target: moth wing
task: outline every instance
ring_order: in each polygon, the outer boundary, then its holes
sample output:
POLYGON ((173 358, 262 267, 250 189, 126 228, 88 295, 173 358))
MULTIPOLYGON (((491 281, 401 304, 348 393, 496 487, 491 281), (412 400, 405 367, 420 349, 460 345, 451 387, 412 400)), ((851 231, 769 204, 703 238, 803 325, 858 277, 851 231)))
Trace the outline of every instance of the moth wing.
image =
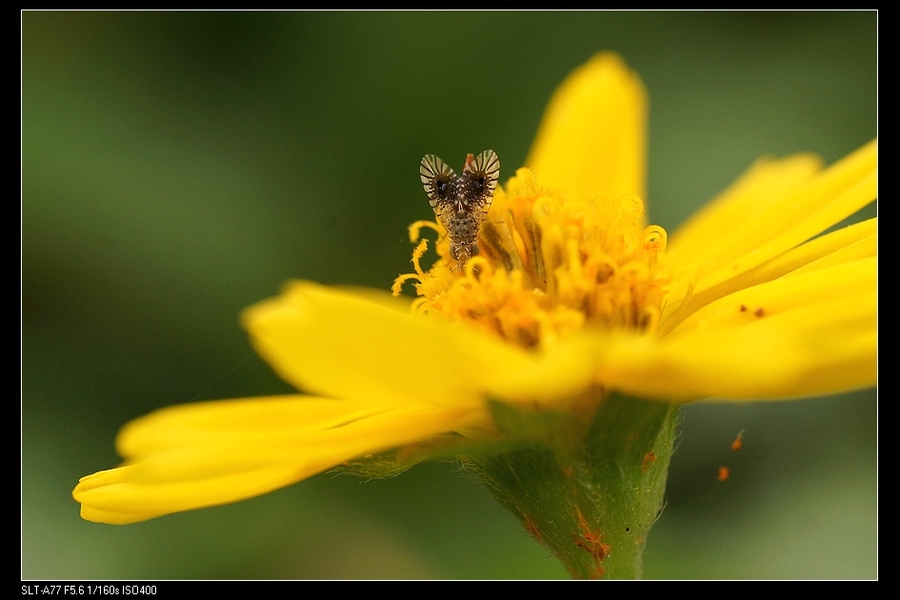
POLYGON ((458 178, 453 169, 437 156, 430 154, 424 156, 420 164, 420 177, 423 187, 437 216, 441 217, 444 208, 449 201, 449 195, 453 181, 458 178))
POLYGON ((482 211, 486 214, 490 208, 500 173, 500 162, 496 153, 492 150, 485 150, 466 165, 465 171, 472 179, 479 180, 483 179, 481 194, 477 200, 481 207, 482 211))

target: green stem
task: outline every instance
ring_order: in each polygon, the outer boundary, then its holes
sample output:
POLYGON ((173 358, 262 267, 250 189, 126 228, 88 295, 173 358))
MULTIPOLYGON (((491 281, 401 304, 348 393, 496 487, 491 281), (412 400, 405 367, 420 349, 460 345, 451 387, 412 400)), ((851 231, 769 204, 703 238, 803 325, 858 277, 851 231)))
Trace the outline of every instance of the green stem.
POLYGON ((468 463, 488 485, 493 495, 519 518, 530 533, 555 553, 575 578, 639 579, 643 568, 642 556, 648 533, 662 509, 668 467, 673 449, 677 407, 667 403, 646 401, 618 395, 612 395, 600 400, 587 428, 573 417, 561 420, 558 415, 548 419, 547 414, 518 412, 506 405, 494 404, 495 419, 501 429, 513 436, 524 433, 528 441, 516 449, 498 455, 473 457, 468 463))

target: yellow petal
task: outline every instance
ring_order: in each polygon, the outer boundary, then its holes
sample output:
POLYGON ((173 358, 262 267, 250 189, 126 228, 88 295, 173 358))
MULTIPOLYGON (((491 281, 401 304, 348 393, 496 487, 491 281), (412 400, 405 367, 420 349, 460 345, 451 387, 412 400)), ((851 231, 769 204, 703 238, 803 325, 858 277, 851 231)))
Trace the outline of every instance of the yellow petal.
POLYGON ((395 301, 386 294, 381 302, 374 292, 365 297, 342 290, 328 288, 307 282, 296 282, 288 285, 282 295, 252 307, 245 312, 243 320, 256 349, 281 377, 302 390, 338 398, 365 398, 390 404, 428 402, 449 406, 470 406, 481 403, 483 391, 492 382, 528 368, 532 360, 526 351, 467 328, 394 309, 395 301))
POLYGON ((642 339, 622 341, 609 349, 597 375, 610 387, 645 397, 684 401, 709 397, 732 399, 772 399, 838 392, 875 385, 877 334, 877 275, 876 258, 872 257, 782 278, 722 299, 699 312, 663 340, 642 339))
POLYGON ((81 516, 87 520, 111 524, 129 524, 176 512, 229 503, 263 494, 285 486, 301 479, 290 464, 276 464, 266 468, 213 477, 200 477, 191 480, 161 481, 157 482, 133 480, 134 470, 132 466, 125 466, 83 477, 73 492, 75 500, 82 503, 81 516))
POLYGON ((594 384, 597 365, 602 353, 598 348, 603 343, 597 337, 586 335, 575 335, 570 338, 554 346, 552 350, 535 355, 533 364, 522 370, 491 384, 487 390, 489 396, 516 403, 527 403, 555 409, 566 409, 565 404, 577 399, 583 392, 594 384))
POLYGON ((744 251, 748 237, 757 242, 757 236, 769 234, 772 230, 764 225, 766 217, 777 211, 785 196, 799 189, 811 180, 822 168, 822 161, 817 156, 804 154, 778 160, 767 158, 760 159, 722 193, 695 213, 667 238, 667 254, 685 268, 695 269, 711 259, 730 260, 744 251))
POLYGON ((198 446, 209 446, 218 438, 233 441, 242 437, 251 443, 272 438, 273 434, 283 428, 283 435, 288 436, 327 430, 386 411, 393 407, 365 401, 334 400, 298 395, 266 397, 196 403, 163 408, 126 424, 117 437, 117 451, 123 458, 131 460, 181 447, 198 446))
POLYGON ((667 334, 687 317, 718 299, 748 288, 771 281, 788 274, 797 274, 842 264, 864 258, 877 256, 877 217, 848 226, 814 239, 782 254, 776 258, 748 270, 718 284, 693 293, 687 302, 682 303, 678 295, 674 294, 669 297, 660 333, 667 334))
POLYGON ((796 274, 819 269, 869 257, 877 257, 877 241, 878 219, 873 218, 843 228, 822 236, 784 254, 767 265, 763 265, 765 270, 776 270, 796 274))
POLYGON ((290 396, 284 397, 208 402, 167 408, 134 421, 123 428, 118 444, 121 452, 129 459, 124 466, 83 477, 72 494, 82 505, 82 516, 88 520, 116 524, 137 522, 165 514, 239 501, 289 485, 359 456, 427 439, 437 434, 478 425, 484 417, 481 411, 440 407, 425 403, 396 407, 367 402, 290 396))
POLYGON ((725 329, 742 326, 762 316, 771 317, 807 305, 812 305, 840 297, 869 296, 877 291, 877 256, 863 258, 825 267, 790 274, 766 283, 749 287, 710 304, 693 314, 670 333, 669 337, 688 335, 698 329, 725 329))
POLYGON ((670 260, 681 268, 695 272, 695 294, 718 285, 762 264, 801 244, 875 200, 877 193, 877 141, 873 141, 823 171, 818 170, 817 160, 808 156, 798 156, 778 161, 761 161, 718 198, 669 238, 667 253, 670 260))
POLYGON ((626 66, 617 54, 603 52, 571 74, 555 93, 545 113, 526 165, 532 168, 543 186, 562 189, 576 198, 584 200, 599 193, 630 194, 646 198, 646 141, 647 95, 640 78, 626 66))

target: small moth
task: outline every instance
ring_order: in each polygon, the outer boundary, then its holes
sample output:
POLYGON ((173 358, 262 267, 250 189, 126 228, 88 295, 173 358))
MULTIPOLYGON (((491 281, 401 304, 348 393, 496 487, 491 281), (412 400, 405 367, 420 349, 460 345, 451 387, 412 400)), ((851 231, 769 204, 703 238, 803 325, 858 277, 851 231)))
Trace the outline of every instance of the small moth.
POLYGON ((461 175, 457 175, 446 163, 436 156, 430 154, 423 157, 420 166, 420 177, 432 208, 449 235, 451 256, 454 260, 462 262, 479 253, 478 240, 484 220, 492 202, 500 170, 500 162, 494 150, 487 150, 476 156, 469 153, 461 175))

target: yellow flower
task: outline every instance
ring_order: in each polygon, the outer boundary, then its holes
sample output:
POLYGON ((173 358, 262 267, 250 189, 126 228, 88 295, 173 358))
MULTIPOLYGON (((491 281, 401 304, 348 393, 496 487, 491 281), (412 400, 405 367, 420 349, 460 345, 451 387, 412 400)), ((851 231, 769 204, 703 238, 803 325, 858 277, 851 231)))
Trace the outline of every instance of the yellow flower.
MULTIPOLYGON (((446 235, 437 239, 438 261, 427 271, 419 265, 428 244, 422 240, 414 253, 415 272, 398 278, 395 291, 411 280, 419 296, 412 304, 375 291, 329 288, 306 282, 289 283, 280 296, 249 308, 242 318, 255 347, 279 375, 309 395, 218 401, 166 408, 127 424, 116 441, 124 465, 83 477, 73 493, 85 519, 121 525, 174 512, 233 502, 283 487, 349 461, 390 450, 408 451, 466 440, 492 440, 498 436, 488 399, 532 410, 584 411, 611 391, 672 403, 714 397, 734 400, 799 397, 875 385, 877 219, 820 235, 876 198, 877 146, 875 140, 827 169, 811 155, 762 160, 673 235, 644 223, 646 96, 640 80, 614 54, 600 54, 570 76, 553 97, 528 162, 496 194, 479 241, 481 253, 462 264, 451 260, 446 235)), ((415 242, 423 226, 443 231, 437 223, 421 222, 410 228, 415 242)), ((592 552, 604 554, 603 544, 594 538, 592 552)))

